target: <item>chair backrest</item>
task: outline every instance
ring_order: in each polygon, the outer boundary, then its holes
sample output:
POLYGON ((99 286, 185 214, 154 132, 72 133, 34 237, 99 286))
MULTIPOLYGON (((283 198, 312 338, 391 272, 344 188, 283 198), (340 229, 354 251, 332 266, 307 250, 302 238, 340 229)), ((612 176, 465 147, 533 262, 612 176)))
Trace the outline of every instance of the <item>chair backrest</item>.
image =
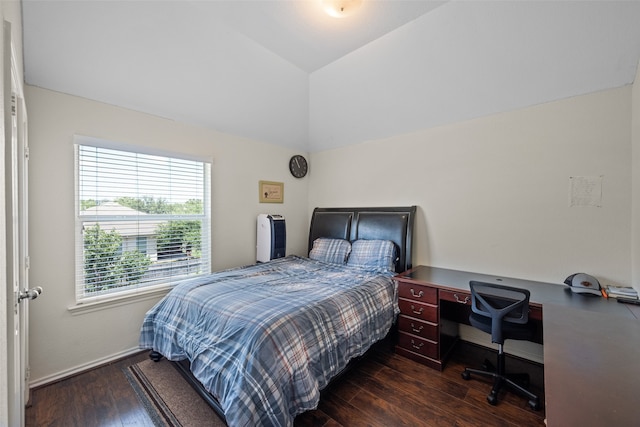
POLYGON ((470 281, 470 285, 472 300, 472 311, 477 314, 492 319, 492 331, 491 333, 493 342, 503 342, 502 335, 502 326, 503 322, 507 322, 515 324, 528 324, 528 318, 530 293, 527 289, 517 288, 503 285, 474 281, 470 281))

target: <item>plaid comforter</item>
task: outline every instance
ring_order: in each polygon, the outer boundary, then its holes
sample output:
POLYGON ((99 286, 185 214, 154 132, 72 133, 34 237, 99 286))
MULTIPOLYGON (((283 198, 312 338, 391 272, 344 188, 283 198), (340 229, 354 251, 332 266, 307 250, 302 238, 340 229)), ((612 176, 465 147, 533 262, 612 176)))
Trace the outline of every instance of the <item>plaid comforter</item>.
POLYGON ((146 314, 141 330, 140 347, 154 349, 170 360, 190 359, 192 373, 221 404, 229 426, 292 426, 295 415, 317 407, 320 389, 354 357, 361 355, 375 342, 384 337, 389 330, 398 311, 395 285, 390 274, 381 274, 361 269, 324 263, 294 256, 290 256, 262 264, 223 271, 181 283, 146 314))

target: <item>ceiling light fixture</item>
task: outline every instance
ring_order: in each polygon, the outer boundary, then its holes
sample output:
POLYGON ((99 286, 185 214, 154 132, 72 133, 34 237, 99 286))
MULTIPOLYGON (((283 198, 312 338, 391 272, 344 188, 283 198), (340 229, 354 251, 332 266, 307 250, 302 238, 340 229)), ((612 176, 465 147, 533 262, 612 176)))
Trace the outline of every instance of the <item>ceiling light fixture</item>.
POLYGON ((350 15, 361 6, 363 0, 322 0, 322 5, 326 13, 333 17, 338 18, 342 18, 350 15))

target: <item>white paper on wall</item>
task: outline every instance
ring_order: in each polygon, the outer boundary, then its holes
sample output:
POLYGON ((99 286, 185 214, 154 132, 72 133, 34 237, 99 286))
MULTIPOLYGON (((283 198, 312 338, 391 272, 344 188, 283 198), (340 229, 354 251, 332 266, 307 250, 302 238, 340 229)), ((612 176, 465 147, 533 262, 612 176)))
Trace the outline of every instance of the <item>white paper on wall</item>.
POLYGON ((579 206, 583 206, 602 207, 602 187, 603 175, 599 176, 573 176, 569 177, 570 183, 570 207, 579 206))

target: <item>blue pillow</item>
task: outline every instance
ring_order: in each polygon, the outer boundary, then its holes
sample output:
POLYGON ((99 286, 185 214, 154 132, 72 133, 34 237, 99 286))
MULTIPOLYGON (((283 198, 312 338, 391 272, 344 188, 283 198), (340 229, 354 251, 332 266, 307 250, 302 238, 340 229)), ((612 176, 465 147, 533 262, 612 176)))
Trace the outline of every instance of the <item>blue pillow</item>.
POLYGON ((346 265, 374 270, 395 272, 396 256, 396 248, 394 242, 387 240, 357 240, 352 243, 352 250, 346 265))
POLYGON ((351 250, 351 244, 346 240, 342 239, 318 238, 313 243, 313 247, 309 254, 309 258, 324 262, 344 265, 351 250))

